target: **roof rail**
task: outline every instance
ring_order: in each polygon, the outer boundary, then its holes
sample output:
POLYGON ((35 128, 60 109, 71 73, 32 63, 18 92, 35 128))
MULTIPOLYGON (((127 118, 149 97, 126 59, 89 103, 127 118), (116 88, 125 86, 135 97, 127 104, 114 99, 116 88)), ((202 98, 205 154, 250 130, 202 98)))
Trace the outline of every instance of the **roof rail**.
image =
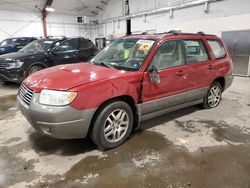
POLYGON ((65 39, 67 37, 65 36, 48 36, 45 38, 49 38, 54 39, 52 38, 57 39, 57 38, 60 39, 65 39))
POLYGON ((204 32, 200 31, 196 33, 199 35, 205 36, 206 34, 204 32))
POLYGON ((171 30, 167 32, 167 33, 175 35, 181 34, 179 33, 182 33, 175 30, 171 30))
POLYGON ((174 30, 170 30, 169 32, 165 32, 166 34, 181 35, 193 35, 208 36, 215 36, 217 35, 207 34, 203 33, 205 32, 200 31, 196 33, 185 33, 174 30))

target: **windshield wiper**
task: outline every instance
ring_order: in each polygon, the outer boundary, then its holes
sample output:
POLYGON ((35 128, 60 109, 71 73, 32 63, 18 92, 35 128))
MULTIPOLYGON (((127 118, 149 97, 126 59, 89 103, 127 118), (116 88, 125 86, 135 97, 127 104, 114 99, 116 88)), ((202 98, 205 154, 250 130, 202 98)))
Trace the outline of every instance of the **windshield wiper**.
POLYGON ((93 62, 93 64, 97 65, 101 65, 106 67, 109 68, 114 68, 114 67, 104 62, 93 62))

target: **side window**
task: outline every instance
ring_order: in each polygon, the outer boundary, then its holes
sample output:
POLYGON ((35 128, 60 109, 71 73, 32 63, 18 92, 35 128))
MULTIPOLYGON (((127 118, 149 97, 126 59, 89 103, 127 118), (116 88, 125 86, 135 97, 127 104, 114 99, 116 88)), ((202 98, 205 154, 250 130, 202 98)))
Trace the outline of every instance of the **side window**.
POLYGON ((191 64, 201 62, 208 61, 209 59, 209 57, 207 53, 206 49, 202 40, 184 40, 184 44, 186 53, 186 62, 187 64, 191 64))
POLYGON ((82 45, 84 49, 92 47, 92 43, 87 40, 83 39, 85 40, 82 40, 82 45))
POLYGON ((16 41, 16 45, 17 44, 20 46, 24 46, 28 44, 30 42, 28 40, 24 39, 20 39, 16 41))
POLYGON ((156 66, 159 69, 164 69, 178 66, 183 65, 183 57, 181 41, 175 40, 170 40, 172 41, 168 41, 162 44, 158 49, 152 60, 152 65, 156 66))
POLYGON ((220 41, 216 40, 208 40, 208 42, 214 54, 217 59, 223 58, 227 55, 226 54, 225 50, 220 41))
POLYGON ((64 41, 56 47, 55 46, 54 52, 63 52, 70 51, 74 51, 79 49, 79 39, 77 38, 73 39, 71 39, 64 41))

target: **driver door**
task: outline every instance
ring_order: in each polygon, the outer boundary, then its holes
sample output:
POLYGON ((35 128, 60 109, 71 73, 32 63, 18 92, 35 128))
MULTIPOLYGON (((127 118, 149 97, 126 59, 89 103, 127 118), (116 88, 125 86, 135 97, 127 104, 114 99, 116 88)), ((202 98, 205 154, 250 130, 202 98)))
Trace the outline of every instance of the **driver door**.
POLYGON ((188 74, 187 67, 184 62, 183 46, 181 40, 171 40, 167 41, 160 45, 151 62, 149 69, 152 67, 156 68, 159 74, 160 82, 156 83, 152 83, 150 79, 150 70, 144 73, 143 89, 143 93, 142 115, 144 115, 159 111, 182 103, 186 100, 186 96, 181 93, 187 91, 188 87, 188 74))
POLYGON ((72 38, 74 39, 69 39, 64 41, 59 45, 53 49, 53 51, 50 56, 50 60, 52 61, 54 65, 68 64, 73 63, 80 62, 79 53, 79 45, 80 43, 79 38, 72 38))

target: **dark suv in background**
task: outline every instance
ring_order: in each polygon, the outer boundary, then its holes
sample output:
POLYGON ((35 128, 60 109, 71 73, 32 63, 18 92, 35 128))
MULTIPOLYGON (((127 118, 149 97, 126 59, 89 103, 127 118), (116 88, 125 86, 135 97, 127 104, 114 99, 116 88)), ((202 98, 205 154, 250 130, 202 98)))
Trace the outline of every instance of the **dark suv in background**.
POLYGON ((75 38, 48 38, 36 40, 26 46, 19 51, 15 53, 8 54, 0 56, 0 80, 7 82, 13 82, 20 83, 27 77, 31 74, 42 69, 53 66, 57 65, 75 63, 83 61, 87 61, 97 54, 98 50, 94 44, 90 40, 80 37, 75 38))
POLYGON ((19 50, 31 42, 37 39, 38 38, 30 37, 20 37, 18 38, 10 38, 6 39, 1 42, 0 43, 0 55, 10 53, 19 51, 19 50))

